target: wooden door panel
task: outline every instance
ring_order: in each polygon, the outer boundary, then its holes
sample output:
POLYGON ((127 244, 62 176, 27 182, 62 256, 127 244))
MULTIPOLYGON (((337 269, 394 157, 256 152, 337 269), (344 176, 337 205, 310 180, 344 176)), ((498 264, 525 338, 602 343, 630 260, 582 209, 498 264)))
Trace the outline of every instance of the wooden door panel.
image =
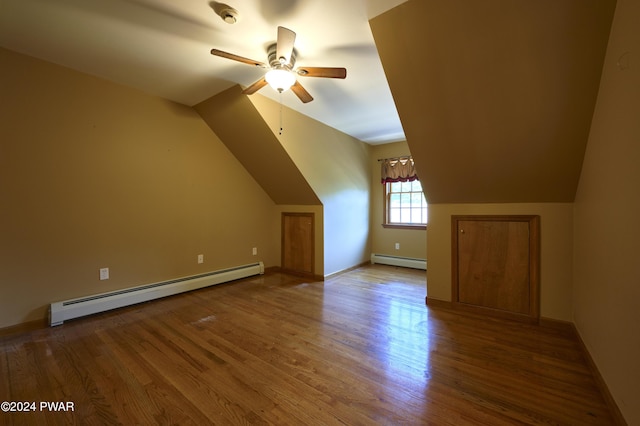
POLYGON ((313 213, 283 213, 282 220, 282 268, 286 271, 313 275, 314 271, 314 263, 313 265, 314 253, 313 213))
POLYGON ((538 242, 538 216, 454 216, 452 220, 453 290, 453 302, 474 307, 484 308, 537 318, 538 314, 538 242))
POLYGON ((520 313, 529 313, 529 275, 528 224, 524 222, 502 222, 460 221, 458 225, 459 237, 459 302, 520 313))

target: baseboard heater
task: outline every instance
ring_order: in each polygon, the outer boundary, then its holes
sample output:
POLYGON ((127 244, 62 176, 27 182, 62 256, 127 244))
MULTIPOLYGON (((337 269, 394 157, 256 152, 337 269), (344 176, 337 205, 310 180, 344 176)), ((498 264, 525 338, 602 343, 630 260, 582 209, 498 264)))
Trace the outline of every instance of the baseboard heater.
POLYGON ((264 266, 262 262, 250 264, 172 280, 144 285, 95 295, 53 303, 51 303, 49 313, 49 322, 51 326, 61 325, 65 320, 76 318, 127 306, 202 288, 264 273, 264 266))
POLYGON ((410 258, 404 257, 392 256, 375 253, 371 255, 371 264, 382 264, 394 266, 405 267, 426 270, 427 268, 427 263, 425 259, 410 258))

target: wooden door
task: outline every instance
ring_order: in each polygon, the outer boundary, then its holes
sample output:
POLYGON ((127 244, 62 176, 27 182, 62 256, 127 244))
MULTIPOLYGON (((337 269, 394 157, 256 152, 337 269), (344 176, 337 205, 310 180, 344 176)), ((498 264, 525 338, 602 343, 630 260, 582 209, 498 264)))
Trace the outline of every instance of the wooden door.
POLYGON ((311 276, 314 275, 314 213, 282 213, 282 269, 288 272, 311 276))
POLYGON ((539 238, 539 216, 453 216, 452 222, 453 264, 453 302, 464 306, 490 310, 494 313, 537 320, 539 316, 538 298, 539 238))

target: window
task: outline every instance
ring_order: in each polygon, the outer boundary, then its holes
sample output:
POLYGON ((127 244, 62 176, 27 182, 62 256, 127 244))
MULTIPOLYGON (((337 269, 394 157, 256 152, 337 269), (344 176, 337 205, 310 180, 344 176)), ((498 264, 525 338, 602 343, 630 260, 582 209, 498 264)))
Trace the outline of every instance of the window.
POLYGON ((424 228, 427 223, 427 203, 423 193, 421 184, 419 180, 415 180, 408 182, 388 182, 384 183, 384 199, 385 209, 383 226, 387 227, 420 228, 424 228))
POLYGON ((384 190, 384 214, 383 226, 388 227, 425 229, 427 222, 427 203, 423 193, 422 187, 417 174, 412 156, 404 156, 393 158, 381 159, 381 180, 384 190))

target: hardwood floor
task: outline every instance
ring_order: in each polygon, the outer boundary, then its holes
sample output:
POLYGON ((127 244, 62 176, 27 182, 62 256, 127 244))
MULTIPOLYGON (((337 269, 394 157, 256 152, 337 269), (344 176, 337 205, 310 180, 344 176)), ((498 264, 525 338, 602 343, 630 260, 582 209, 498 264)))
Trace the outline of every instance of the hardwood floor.
POLYGON ((97 424, 204 424, 413 425, 614 424, 573 335, 564 331, 425 307, 425 272, 372 264, 318 283, 276 272, 65 323, 61 326, 0 338, 0 401, 36 402, 36 412, 0 412, 0 424, 97 424), (40 411, 40 402, 72 402, 74 411, 40 411))

